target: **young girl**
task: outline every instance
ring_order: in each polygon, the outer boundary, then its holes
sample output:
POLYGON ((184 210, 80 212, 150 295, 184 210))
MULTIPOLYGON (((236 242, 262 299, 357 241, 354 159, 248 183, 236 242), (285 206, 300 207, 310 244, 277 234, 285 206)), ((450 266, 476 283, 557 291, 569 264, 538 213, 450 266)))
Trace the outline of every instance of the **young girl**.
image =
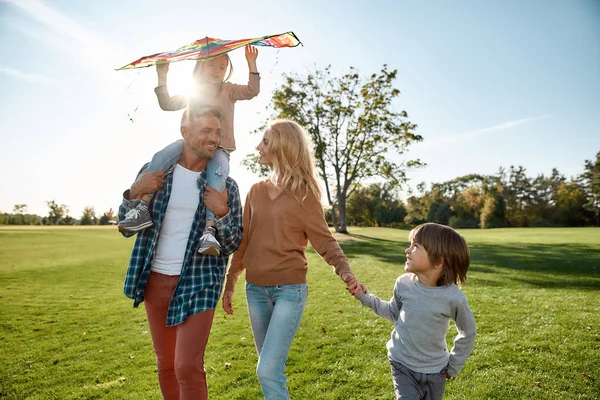
MULTIPOLYGON (((249 80, 247 85, 240 85, 227 82, 233 71, 230 59, 227 54, 206 61, 202 60, 197 61, 193 73, 195 86, 194 95, 190 98, 180 95, 170 96, 167 87, 168 63, 157 65, 158 85, 155 90, 160 107, 166 111, 180 110, 193 105, 203 104, 221 112, 221 137, 220 146, 207 166, 207 184, 223 193, 229 172, 229 154, 235 150, 234 127, 234 103, 238 100, 250 100, 259 93, 260 79, 256 64, 258 50, 249 44, 244 50, 249 69, 249 80)), ((153 193, 145 194, 139 205, 128 213, 125 219, 119 223, 119 231, 135 232, 152 225, 149 208, 153 193)), ((148 172, 165 171, 178 162, 183 150, 183 141, 178 140, 154 155, 148 168, 148 172)), ((220 255, 220 247, 217 237, 215 215, 207 208, 206 224, 198 252, 211 255, 220 255)))
POLYGON ((257 373, 265 399, 289 399, 284 370, 290 347, 303 315, 308 293, 306 280, 307 262, 305 252, 309 239, 314 249, 335 271, 346 284, 348 289, 353 295, 362 288, 353 275, 348 260, 327 226, 320 201, 321 195, 314 172, 314 160, 306 132, 299 124, 288 120, 279 120, 271 123, 257 149, 260 154, 259 164, 271 167, 270 179, 254 184, 248 193, 243 213, 244 230, 241 245, 234 254, 228 274, 223 299, 223 308, 228 314, 233 314, 232 299, 236 283, 242 271, 246 268, 246 294, 250 319, 256 347, 259 357, 257 373))
POLYGON ((433 223, 426 223, 416 227, 409 234, 410 245, 405 251, 407 260, 405 266, 406 273, 397 278, 392 299, 388 302, 366 292, 364 286, 356 297, 363 305, 371 308, 376 314, 389 320, 395 324, 391 337, 387 344, 388 354, 397 399, 442 400, 446 379, 454 379, 463 367, 473 348, 476 334, 476 325, 466 297, 457 285, 465 282, 470 259, 468 246, 463 238, 453 228, 433 223), (458 331, 452 349, 448 351, 446 340, 450 319, 454 320, 458 331))

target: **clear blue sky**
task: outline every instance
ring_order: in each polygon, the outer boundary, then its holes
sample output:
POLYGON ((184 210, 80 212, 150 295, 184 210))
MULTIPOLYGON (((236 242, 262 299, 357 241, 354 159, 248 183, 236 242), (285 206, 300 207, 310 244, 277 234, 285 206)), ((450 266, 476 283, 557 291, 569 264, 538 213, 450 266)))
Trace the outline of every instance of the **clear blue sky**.
MULTIPOLYGON (((157 150, 180 137, 178 129, 179 114, 160 111, 153 92, 156 81, 155 69, 117 72, 113 70, 144 55, 169 50, 205 36, 234 39, 294 31, 305 46, 280 50, 261 48, 258 63, 262 78, 262 93, 253 101, 237 103, 235 125, 238 148, 232 159, 231 175, 239 181, 243 196, 257 178, 239 165, 240 160, 254 149, 259 137, 248 134, 266 117, 271 94, 284 73, 299 72, 331 64, 335 73, 343 73, 352 65, 365 75, 378 71, 384 63, 399 71, 396 87, 403 92, 394 107, 406 110, 425 140, 412 148, 404 158, 421 158, 429 167, 408 174, 413 186, 422 181, 439 182, 469 173, 494 174, 500 166, 523 165, 530 176, 549 174, 554 167, 568 177, 581 173, 585 159, 592 159, 600 148, 600 3, 594 0, 484 1, 243 1, 71 1, 0 0, 0 164, 5 173, 0 185, 0 212, 12 212, 14 204, 27 203, 29 212, 47 216, 46 199, 67 204, 78 219, 84 206, 94 206, 98 215, 119 204, 121 192, 130 185, 140 166, 157 150), (133 113, 134 123, 129 122, 128 113, 133 113)), ((185 62, 172 66, 170 76, 171 92, 185 92, 193 63, 185 62)), ((232 81, 243 83, 248 73, 242 50, 231 53, 236 71, 232 81)))

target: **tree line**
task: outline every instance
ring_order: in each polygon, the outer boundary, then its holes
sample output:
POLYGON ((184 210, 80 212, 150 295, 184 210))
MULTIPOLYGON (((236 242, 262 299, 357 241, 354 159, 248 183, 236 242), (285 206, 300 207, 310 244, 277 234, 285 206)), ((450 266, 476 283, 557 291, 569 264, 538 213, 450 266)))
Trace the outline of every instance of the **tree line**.
POLYGON ((54 200, 46 201, 49 210, 48 215, 43 217, 35 214, 31 214, 27 213, 27 204, 18 204, 13 207, 13 213, 0 213, 0 225, 110 225, 116 223, 116 216, 112 208, 97 218, 94 207, 91 206, 85 207, 80 218, 76 219, 69 215, 70 210, 67 205, 58 203, 54 200))
MULTIPOLYGON (((528 176, 523 166, 502 168, 494 175, 470 174, 441 183, 419 184, 416 193, 410 193, 403 202, 394 187, 388 184, 374 184, 358 187, 349 197, 347 203, 347 214, 351 224, 365 226, 411 227, 424 222, 436 222, 458 228, 534 227, 549 226, 600 226, 600 151, 594 160, 585 160, 582 174, 568 179, 554 168, 549 175, 528 176)), ((329 217, 332 226, 334 221, 329 217)))

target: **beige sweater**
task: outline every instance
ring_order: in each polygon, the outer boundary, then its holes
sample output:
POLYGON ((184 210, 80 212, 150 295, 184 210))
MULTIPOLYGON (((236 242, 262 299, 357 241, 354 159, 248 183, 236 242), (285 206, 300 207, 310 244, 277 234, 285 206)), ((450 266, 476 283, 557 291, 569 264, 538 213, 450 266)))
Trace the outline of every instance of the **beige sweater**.
POLYGON ((212 90, 208 91, 199 90, 197 94, 189 98, 185 96, 181 95, 170 96, 166 85, 156 87, 155 92, 157 96, 160 107, 166 111, 174 111, 183 109, 188 107, 188 101, 192 101, 206 104, 211 106, 218 110, 221 114, 221 141, 220 146, 225 149, 231 151, 235 150, 234 125, 234 103, 239 100, 248 100, 253 98, 259 93, 260 87, 260 76, 249 73, 249 80, 247 85, 242 85, 225 82, 216 91, 216 95, 212 90))
POLYGON ((325 220, 320 202, 312 194, 305 199, 303 208, 294 197, 285 191, 280 193, 274 200, 268 196, 266 182, 262 181, 252 186, 247 196, 243 213, 243 225, 244 229, 242 242, 238 250, 234 253, 227 277, 225 291, 233 291, 240 274, 246 268, 246 281, 252 284, 262 286, 273 286, 306 283, 307 263, 305 252, 309 239, 314 249, 329 264, 335 268, 335 273, 339 275, 351 271, 348 260, 330 231, 325 220))

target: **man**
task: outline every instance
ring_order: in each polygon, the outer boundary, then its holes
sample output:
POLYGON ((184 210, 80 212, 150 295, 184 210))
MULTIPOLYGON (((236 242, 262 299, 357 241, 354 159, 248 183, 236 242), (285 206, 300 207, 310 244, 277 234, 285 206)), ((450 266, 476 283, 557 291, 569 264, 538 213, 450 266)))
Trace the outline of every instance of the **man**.
MULTIPOLYGON (((145 165, 129 190, 125 191, 119 211, 119 220, 123 219, 127 212, 135 208, 144 193, 156 192, 151 205, 153 226, 138 232, 131 255, 124 286, 124 294, 133 299, 135 308, 144 300, 158 367, 158 379, 164 399, 208 399, 203 359, 206 345, 222 287, 229 255, 238 248, 242 237, 242 210, 237 183, 228 177, 224 193, 206 186, 206 165, 220 143, 220 116, 217 111, 205 108, 187 110, 183 116, 180 130, 184 141, 184 151, 177 165, 165 172, 145 173, 145 165), (203 255, 196 251, 205 222, 206 208, 213 211, 217 219, 217 231, 222 247, 220 256, 203 255)), ((136 234, 123 232, 125 238, 136 234)))

